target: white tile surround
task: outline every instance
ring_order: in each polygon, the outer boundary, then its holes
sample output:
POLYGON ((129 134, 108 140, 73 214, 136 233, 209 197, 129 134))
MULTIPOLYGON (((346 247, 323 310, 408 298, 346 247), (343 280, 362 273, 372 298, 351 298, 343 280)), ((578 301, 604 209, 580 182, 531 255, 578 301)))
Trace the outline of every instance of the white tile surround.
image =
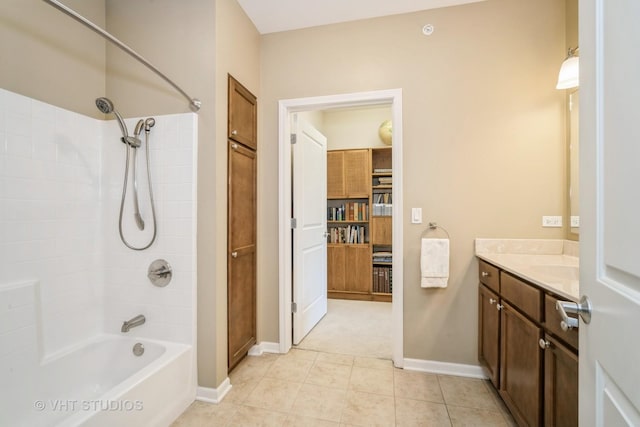
MULTIPOLYGON (((131 331, 130 335, 194 344, 195 337, 196 180, 197 115, 190 113, 155 117, 156 125, 151 132, 151 166, 159 229, 157 240, 150 249, 140 252, 125 248, 120 241, 117 224, 124 167, 124 144, 119 142, 120 132, 116 122, 97 120, 0 89, 0 379, 16 362, 51 356, 100 333, 120 333, 122 321, 144 313, 148 323, 131 331), (174 269, 174 277, 169 286, 162 288, 153 287, 146 276, 149 263, 157 258, 167 259, 174 269)), ((140 201, 147 199, 145 156, 138 156, 140 201)), ((140 232, 132 228, 132 213, 125 211, 125 232, 135 244, 140 244, 140 232)), ((152 225, 149 205, 142 203, 141 209, 149 231, 152 225)), ((132 133, 136 119, 126 122, 132 133)))

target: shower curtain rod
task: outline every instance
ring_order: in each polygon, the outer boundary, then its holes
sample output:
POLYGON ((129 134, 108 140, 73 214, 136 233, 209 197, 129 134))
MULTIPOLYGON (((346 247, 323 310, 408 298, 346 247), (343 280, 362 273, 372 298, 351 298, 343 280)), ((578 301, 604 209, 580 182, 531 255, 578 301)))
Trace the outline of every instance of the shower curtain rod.
POLYGON ((68 7, 55 0, 42 0, 69 16, 76 20, 114 44, 134 58, 136 59, 168 83, 184 96, 189 102, 190 109, 196 113, 201 107, 201 101, 195 98, 191 98, 187 93, 154 66, 148 61, 128 46, 105 30, 95 24, 68 7))

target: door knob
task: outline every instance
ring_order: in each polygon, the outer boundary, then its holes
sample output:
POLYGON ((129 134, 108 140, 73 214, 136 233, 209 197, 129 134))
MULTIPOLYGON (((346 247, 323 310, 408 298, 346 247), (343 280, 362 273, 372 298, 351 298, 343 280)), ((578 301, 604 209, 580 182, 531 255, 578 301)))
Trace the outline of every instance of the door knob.
POLYGON ((491 305, 497 302, 497 300, 492 298, 490 298, 489 301, 490 305, 491 305))
POLYGON ((231 143, 231 147, 233 150, 237 150, 238 148, 238 144, 234 143, 232 145, 231 143))
POLYGON ((237 258, 238 253, 236 252, 238 251, 235 251, 231 253, 231 257, 233 258, 237 258))
POLYGON ((485 271, 481 272, 482 277, 489 277, 490 275, 490 273, 488 272, 483 272, 485 271))
POLYGON ((576 303, 572 301, 556 301, 556 309, 560 314, 562 320, 560 323, 561 329, 565 331, 579 327, 579 322, 577 318, 568 317, 567 313, 577 314, 581 317, 585 324, 589 324, 591 319, 592 306, 588 296, 582 296, 579 303, 576 303))
POLYGON ((546 349, 550 348, 551 344, 549 341, 541 338, 539 341, 539 345, 541 348, 546 350, 546 349))
POLYGON ((236 136, 238 133, 238 131, 236 130, 232 130, 231 133, 231 135, 236 136))
POLYGON ((497 304, 496 307, 496 309, 500 311, 501 310, 502 310, 504 306, 501 304, 497 304))

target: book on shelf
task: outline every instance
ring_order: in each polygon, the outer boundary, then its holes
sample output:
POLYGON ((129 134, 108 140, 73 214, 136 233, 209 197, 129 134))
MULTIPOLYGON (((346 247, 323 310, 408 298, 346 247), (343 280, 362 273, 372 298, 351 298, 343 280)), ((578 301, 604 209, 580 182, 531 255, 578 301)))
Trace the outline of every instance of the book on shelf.
POLYGON ((327 221, 369 221, 369 212, 368 203, 364 202, 348 202, 337 206, 329 206, 327 209, 327 221))
POLYGON ((383 251, 378 251, 373 253, 372 258, 373 256, 373 262, 392 262, 392 254, 391 252, 383 251))
POLYGON ((373 171, 375 173, 392 173, 392 168, 374 168, 373 171))
POLYGON ((372 291, 375 293, 392 293, 392 268, 389 266, 373 266, 372 291))
POLYGON ((362 244, 366 243, 366 226, 362 225, 349 225, 336 227, 333 226, 329 227, 328 243, 357 244, 362 244))

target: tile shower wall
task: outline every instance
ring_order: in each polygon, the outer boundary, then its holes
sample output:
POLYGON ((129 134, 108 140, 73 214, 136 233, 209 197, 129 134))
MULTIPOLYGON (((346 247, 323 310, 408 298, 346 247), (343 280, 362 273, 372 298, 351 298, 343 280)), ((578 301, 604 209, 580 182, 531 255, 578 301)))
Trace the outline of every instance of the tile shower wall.
MULTIPOLYGON (((123 322, 139 314, 145 315, 147 323, 130 331, 129 335, 193 344, 195 337, 195 211, 195 168, 197 115, 188 114, 157 116, 149 134, 152 186, 158 227, 156 240, 148 250, 138 251, 127 248, 120 239, 118 221, 125 165, 126 146, 120 142, 120 130, 115 122, 110 122, 105 133, 103 171, 104 208, 105 276, 105 331, 119 334, 123 322), (147 277, 148 266, 156 259, 166 259, 174 270, 173 278, 169 285, 162 288, 154 286, 147 277)), ((130 180, 123 218, 123 234, 130 244, 137 247, 145 246, 153 236, 153 222, 147 181, 146 156, 142 154, 146 144, 144 131, 140 136, 144 144, 138 154, 137 170, 140 210, 146 227, 142 231, 137 228, 134 220, 131 185, 130 180)), ((131 133, 135 127, 137 120, 126 120, 131 133)))
MULTIPOLYGON (((124 144, 119 142, 120 132, 116 122, 96 120, 0 89, 0 374, 10 374, 11 367, 55 354, 103 332, 120 333, 121 322, 138 314, 147 315, 147 323, 128 334, 193 344, 195 333, 195 151, 197 136, 197 116, 193 114, 158 116, 151 132, 151 166, 158 221, 158 238, 149 250, 138 252, 125 248, 119 239, 117 222, 124 165, 124 144), (174 278, 167 288, 156 288, 146 279, 147 265, 156 258, 166 258, 174 269, 174 278)), ((131 211, 126 211, 124 232, 136 246, 144 241, 152 226, 149 206, 143 202, 141 206, 147 230, 139 232, 133 224, 131 211)), ((141 202, 147 198, 145 159, 142 155, 138 160, 141 202)), ((131 132, 136 123, 128 120, 131 132)))
POLYGON ((26 352, 44 357, 94 335, 103 330, 102 263, 103 253, 101 240, 100 193, 102 122, 0 89, 0 324, 0 348, 4 357, 22 358, 26 352))

